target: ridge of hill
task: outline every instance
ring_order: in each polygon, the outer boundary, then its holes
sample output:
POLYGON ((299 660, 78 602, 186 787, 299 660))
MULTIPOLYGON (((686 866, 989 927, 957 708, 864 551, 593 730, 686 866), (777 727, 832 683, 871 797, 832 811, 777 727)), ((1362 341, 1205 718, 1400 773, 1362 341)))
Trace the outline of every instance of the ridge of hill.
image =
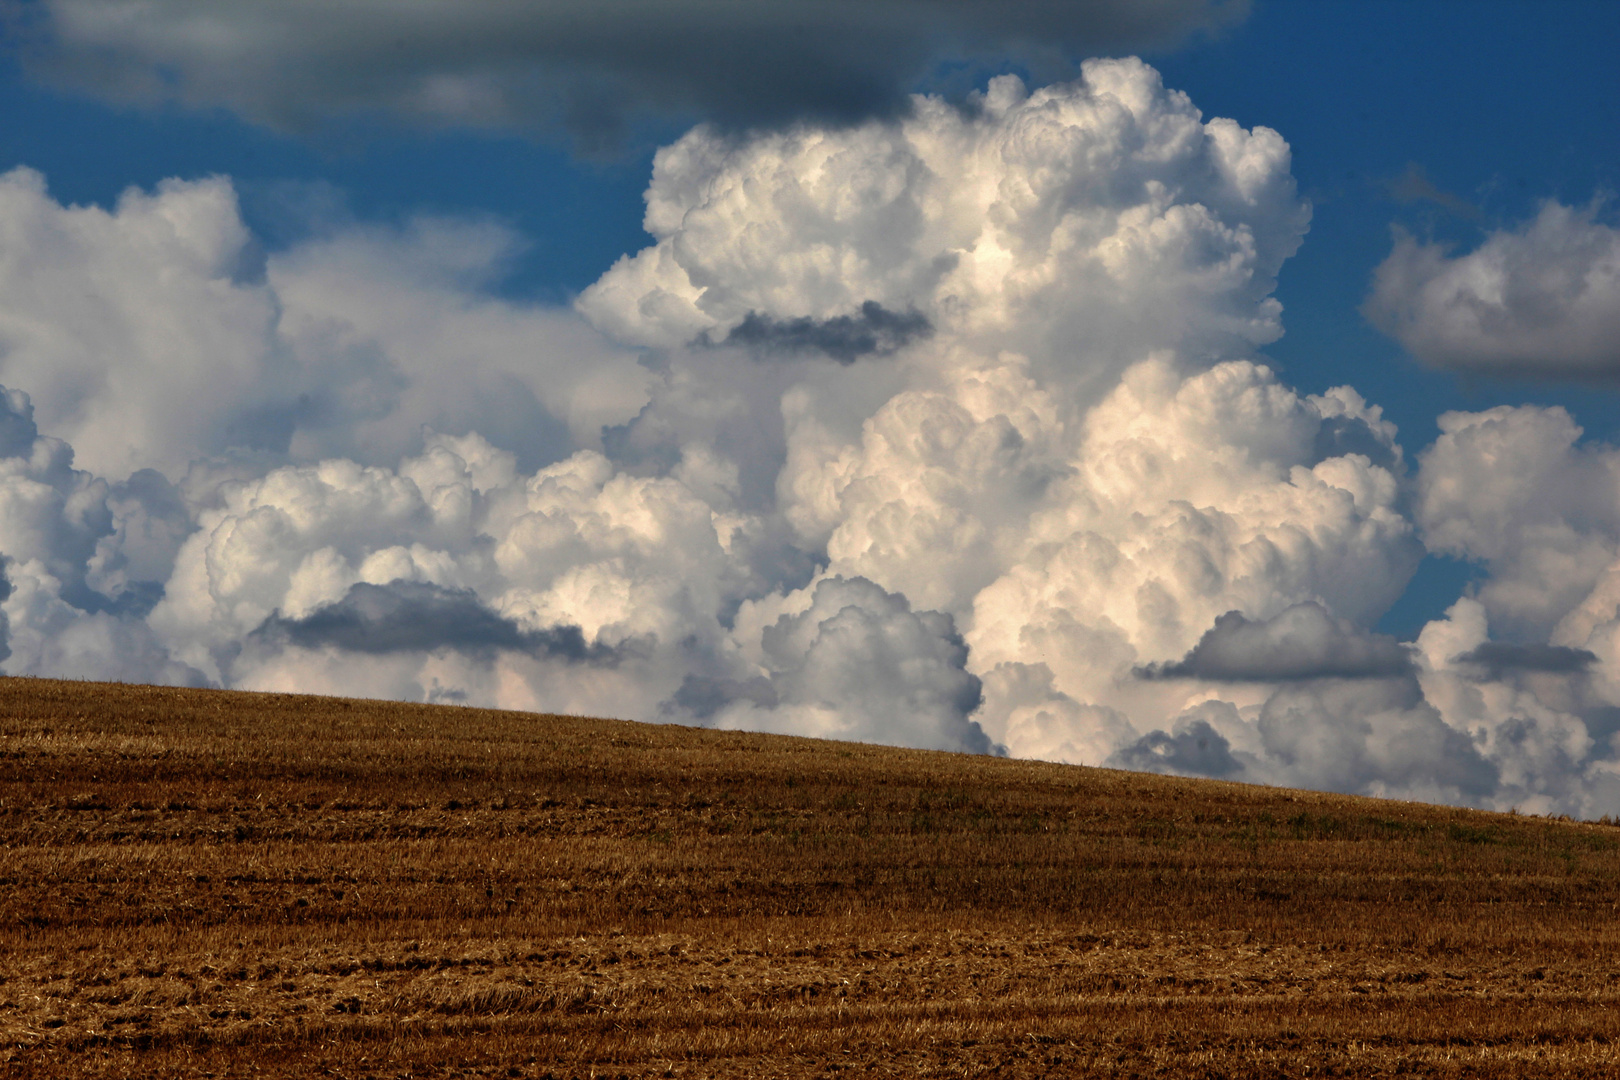
POLYGON ((1612 826, 1034 762, 618 721, 373 701, 0 678, 0 1071, 6 1075, 683 1076, 959 1075, 995 1069, 1002 1076, 1599 1076, 1620 1052, 1620 830, 1612 826))

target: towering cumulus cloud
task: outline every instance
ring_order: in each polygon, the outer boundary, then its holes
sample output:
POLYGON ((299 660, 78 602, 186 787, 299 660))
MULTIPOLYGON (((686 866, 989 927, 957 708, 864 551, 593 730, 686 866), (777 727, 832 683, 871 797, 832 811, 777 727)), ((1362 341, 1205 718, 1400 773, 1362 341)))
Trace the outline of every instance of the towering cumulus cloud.
POLYGON ((646 198, 649 247, 624 257, 564 311, 494 299, 486 282, 513 238, 489 226, 424 219, 393 230, 355 229, 257 256, 225 180, 169 184, 106 211, 59 207, 33 173, 0 179, 10 289, 1 290, 4 510, 6 672, 197 682, 587 712, 1592 814, 1620 810, 1620 452, 1586 444, 1563 412, 1525 409, 1443 417, 1443 437, 1410 465, 1392 424, 1349 386, 1305 396, 1282 384, 1257 352, 1282 332, 1273 283, 1309 224, 1278 133, 1207 118, 1141 61, 1088 61, 1080 81, 1034 91, 1005 76, 961 107, 924 96, 896 116, 841 128, 805 123, 742 137, 702 126, 659 152, 646 198), (1372 632, 1427 549, 1483 562, 1489 576, 1409 645, 1372 632))

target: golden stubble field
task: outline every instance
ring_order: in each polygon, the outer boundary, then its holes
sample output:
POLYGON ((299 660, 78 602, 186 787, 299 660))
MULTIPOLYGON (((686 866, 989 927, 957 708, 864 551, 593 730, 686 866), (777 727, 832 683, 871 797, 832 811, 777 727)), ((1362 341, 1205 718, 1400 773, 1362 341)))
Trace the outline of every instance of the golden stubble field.
POLYGON ((1620 1075, 1620 828, 1065 766, 610 721, 373 702, 0 678, 0 1076, 683 1077, 934 1076, 1333 1076, 1544 1077, 1620 1075))

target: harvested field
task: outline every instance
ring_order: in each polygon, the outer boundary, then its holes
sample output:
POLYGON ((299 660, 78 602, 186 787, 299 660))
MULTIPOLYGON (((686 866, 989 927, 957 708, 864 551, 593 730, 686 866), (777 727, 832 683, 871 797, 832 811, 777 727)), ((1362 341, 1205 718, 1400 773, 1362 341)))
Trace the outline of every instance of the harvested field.
POLYGON ((0 679, 0 1076, 966 1076, 1605 1076, 1620 1064, 1620 828, 1082 768, 620 722, 318 698, 0 679))

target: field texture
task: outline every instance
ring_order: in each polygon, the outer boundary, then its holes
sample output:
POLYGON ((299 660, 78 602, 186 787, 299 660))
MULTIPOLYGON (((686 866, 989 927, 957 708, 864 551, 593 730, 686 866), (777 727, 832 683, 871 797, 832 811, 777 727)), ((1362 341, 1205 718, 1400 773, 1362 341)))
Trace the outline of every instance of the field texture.
POLYGON ((1528 1077, 1620 1075, 1620 828, 1043 764, 607 721, 342 700, 0 679, 0 1076, 602 1076, 1355 1076, 1528 1077))

